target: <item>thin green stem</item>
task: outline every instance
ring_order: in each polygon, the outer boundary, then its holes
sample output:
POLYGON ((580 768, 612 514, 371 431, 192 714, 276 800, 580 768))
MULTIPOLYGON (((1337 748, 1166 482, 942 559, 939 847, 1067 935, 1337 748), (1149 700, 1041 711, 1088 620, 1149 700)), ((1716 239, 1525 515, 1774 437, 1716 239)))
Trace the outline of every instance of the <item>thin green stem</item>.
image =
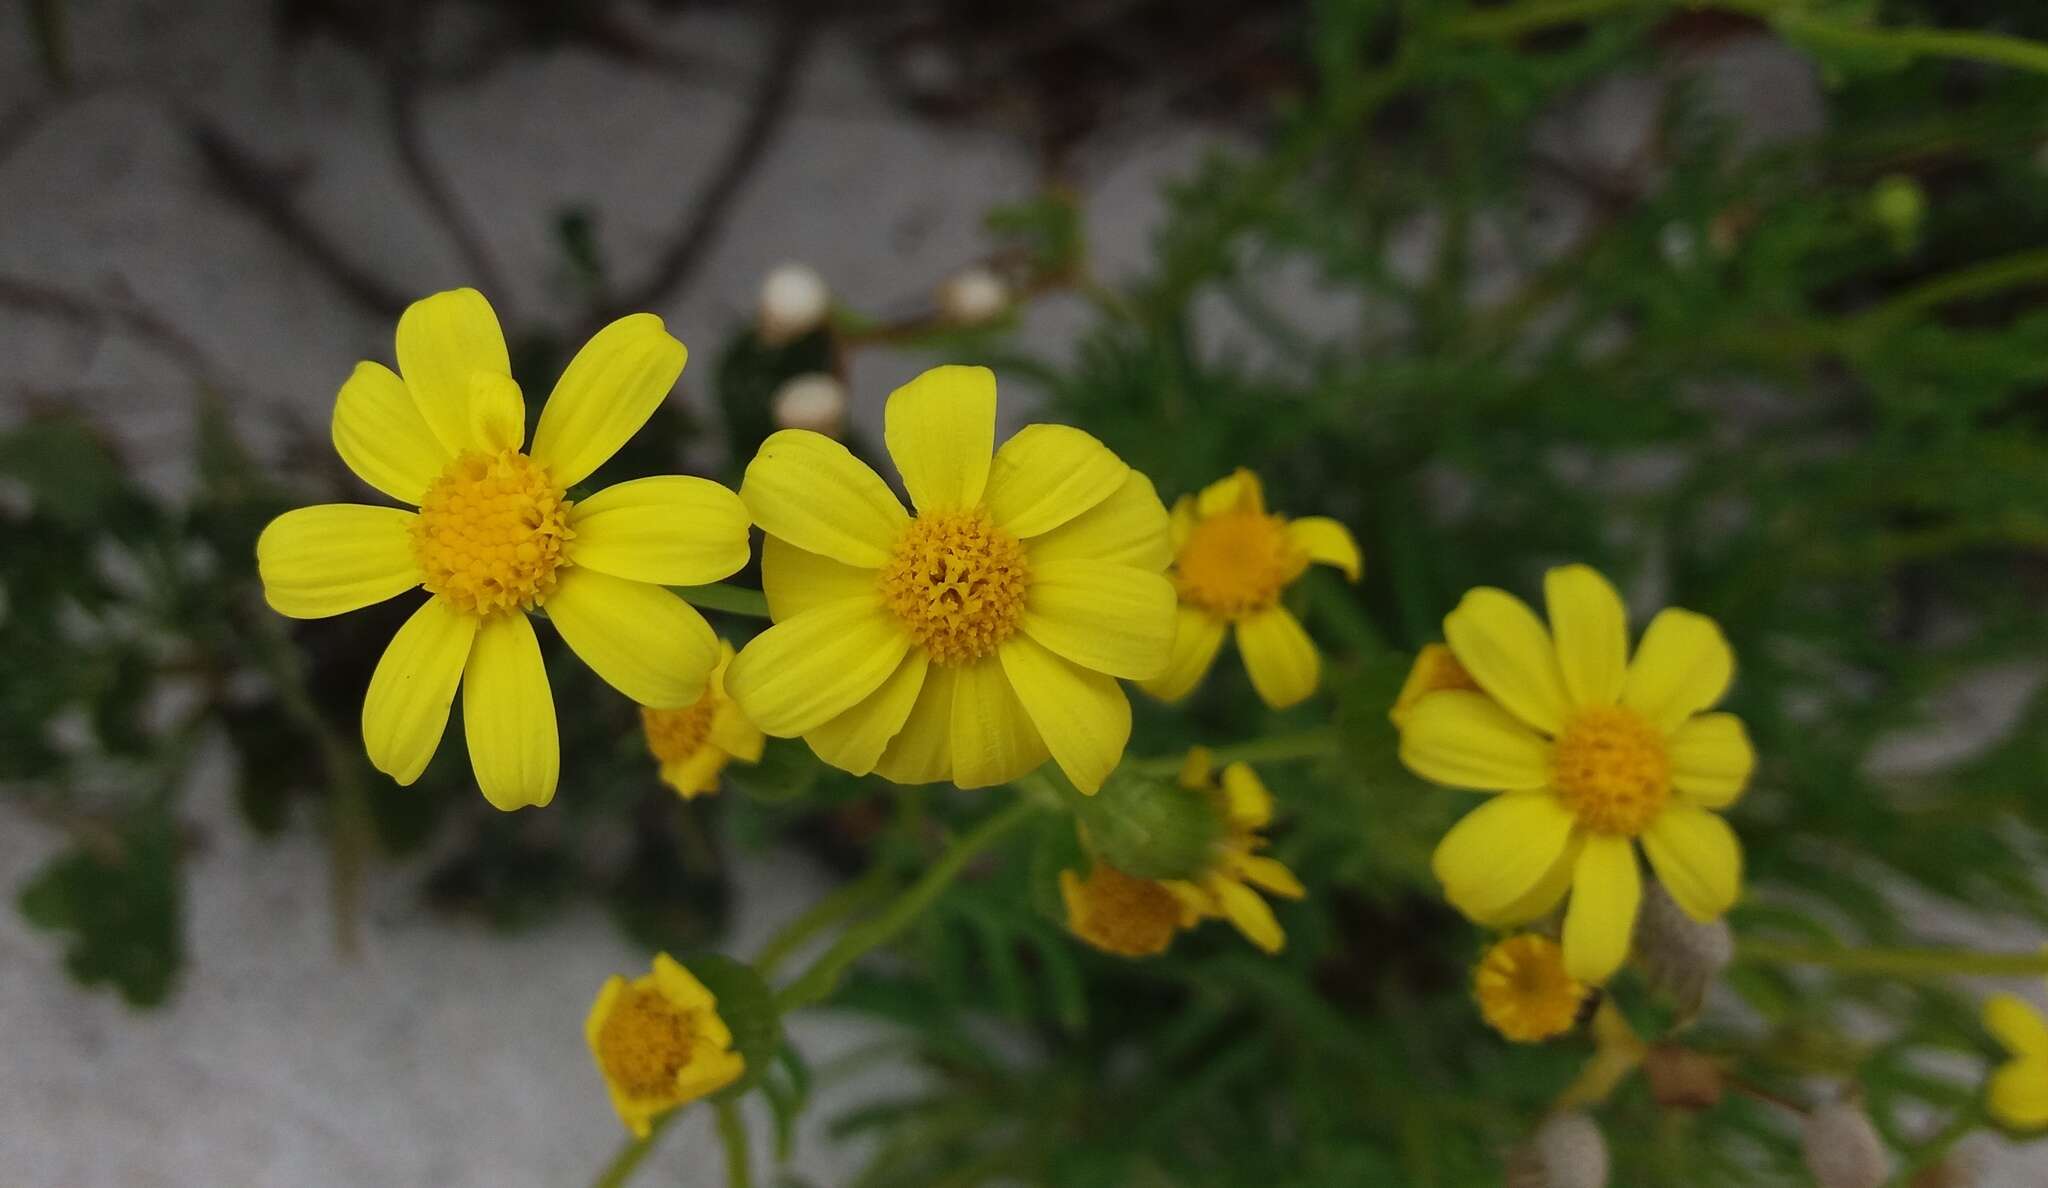
POLYGON ((761 977, 768 979, 791 953, 818 933, 842 919, 860 913, 878 901, 887 893, 891 881, 887 869, 878 865, 859 878, 832 891, 786 924, 761 947, 752 964, 761 977))
POLYGON ((769 618, 770 614, 764 593, 722 582, 698 586, 677 586, 669 588, 687 601, 701 608, 755 618, 769 618))
POLYGON ((2012 977, 2048 975, 2048 951, 2025 953, 1986 953, 1963 949, 1923 948, 1859 948, 1797 944, 1760 940, 1743 940, 1737 952, 1742 960, 1767 964, 1819 966, 1846 973, 1881 975, 1910 979, 1935 979, 1955 976, 2012 977))
MULTIPOLYGON (((1335 727, 1319 727, 1290 734, 1275 735, 1211 748, 1212 759, 1218 764, 1236 762, 1259 763, 1334 757, 1341 752, 1341 742, 1335 727)), ((1158 756, 1128 760, 1124 766, 1146 774, 1170 774, 1180 771, 1185 756, 1158 756)))
POLYGON ((940 896, 973 858, 1042 809, 1037 797, 1018 795, 1007 808, 983 821, 959 838, 879 915, 845 932, 807 971, 776 994, 775 1006, 782 1014, 822 1001, 833 993, 847 969, 862 956, 896 938, 940 896))
POLYGON ((592 1183, 592 1188, 621 1188, 649 1153, 663 1132, 684 1111, 676 1109, 652 1119, 649 1134, 643 1138, 628 1138, 620 1147, 610 1162, 592 1183))
POLYGON ((730 1100, 720 1100, 716 1106, 716 1126, 725 1152, 727 1171, 727 1188, 751 1188, 751 1175, 747 1131, 736 1104, 730 1100))
POLYGON ((1477 40, 1510 39, 1559 25, 1577 23, 1614 12, 1645 7, 1640 0, 1532 0, 1525 3, 1475 11, 1462 15, 1449 23, 1449 32, 1458 37, 1477 40))
POLYGON ((1770 20, 1778 30, 1791 38, 1846 49, 1900 53, 1918 57, 1943 57, 1977 61, 2048 73, 2048 45, 2015 36, 1986 32, 1905 26, 1895 27, 1852 25, 1800 12, 1790 0, 1708 0, 1696 7, 1730 10, 1770 20))
POLYGON ((2037 249, 2012 254, 1977 265, 1946 273, 1914 287, 1857 316, 1852 324, 1875 334, 1903 323, 1935 307, 1955 301, 1984 296, 2024 284, 2048 282, 2048 250, 2037 249))

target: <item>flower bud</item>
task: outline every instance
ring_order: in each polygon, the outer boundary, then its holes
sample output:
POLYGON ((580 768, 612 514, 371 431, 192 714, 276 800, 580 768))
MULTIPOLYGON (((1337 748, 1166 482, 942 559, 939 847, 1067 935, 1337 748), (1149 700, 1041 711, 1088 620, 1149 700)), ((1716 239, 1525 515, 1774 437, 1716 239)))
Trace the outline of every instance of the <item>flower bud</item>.
POLYGON ((823 324, 829 310, 830 291, 823 277, 814 269, 802 264, 786 263, 771 270, 763 280, 757 316, 759 339, 768 346, 780 345, 807 335, 823 324))
POLYGON ((1870 1118, 1860 1105, 1850 1102, 1837 1102, 1819 1106, 1806 1117, 1801 1138, 1804 1160, 1819 1188, 1881 1188, 1891 1177, 1891 1159, 1870 1118))
POLYGON ((1654 881, 1645 889, 1634 939, 1637 960, 1651 986, 1675 1000, 1684 1015, 1696 1014, 1710 985, 1734 958, 1734 940, 1725 919, 1702 923, 1691 918, 1674 901, 1660 883, 1654 881))
POLYGON ((959 325, 976 325, 995 319, 1004 313, 1010 302, 1009 287, 999 275, 985 267, 974 267, 955 274, 943 283, 938 294, 939 311, 947 321, 959 325))
POLYGON ((772 399, 773 418, 778 428, 811 430, 836 439, 841 435, 845 427, 847 400, 846 387, 836 378, 826 373, 807 373, 793 377, 782 384, 772 399))
POLYGON ((1917 246, 1927 207, 1925 193, 1915 179, 1903 174, 1891 174, 1881 179, 1872 190, 1869 198, 1871 217, 1883 229, 1895 252, 1901 255, 1908 254, 1917 246))
POLYGON ((1105 863, 1135 878, 1154 880, 1194 878, 1208 869, 1224 833, 1224 823, 1215 803, 1206 793, 1177 784, 1172 777, 1146 775, 1120 769, 1112 775, 1096 795, 1077 799, 1074 811, 1084 831, 1089 849, 1105 863))
POLYGON ((1572 1112, 1553 1115, 1511 1153, 1507 1167, 1508 1188, 1606 1188, 1609 1175, 1609 1152, 1603 1135, 1595 1123, 1583 1113, 1572 1112))

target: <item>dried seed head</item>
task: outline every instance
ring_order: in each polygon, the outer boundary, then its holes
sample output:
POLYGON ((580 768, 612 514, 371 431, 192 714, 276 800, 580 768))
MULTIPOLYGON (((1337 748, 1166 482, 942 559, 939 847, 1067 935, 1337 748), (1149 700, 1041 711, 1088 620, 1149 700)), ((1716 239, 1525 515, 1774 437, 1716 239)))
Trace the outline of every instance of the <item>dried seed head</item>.
POLYGON ((961 325, 974 325, 989 321, 1004 313, 1010 302, 1009 286, 996 273, 986 267, 975 267, 961 271, 945 281, 939 290, 938 303, 940 311, 947 321, 961 325))
POLYGON ((771 346, 786 343, 810 333, 823 323, 829 310, 830 290, 824 278, 815 270, 803 264, 787 263, 772 269, 763 280, 759 298, 758 333, 761 340, 771 346))
POLYGON ((1603 1135, 1596 1124, 1584 1114, 1575 1112, 1553 1115, 1511 1153, 1507 1167, 1507 1188, 1606 1188, 1609 1175, 1609 1152, 1603 1135))
POLYGON ((779 428, 811 430, 837 439, 844 430, 847 408, 846 387, 836 378, 826 373, 806 373, 789 379, 777 390, 772 403, 773 419, 779 428))
POLYGON ((1696 1110, 1709 1109, 1719 1103, 1724 1091, 1724 1076, 1720 1065, 1702 1053, 1675 1045, 1661 1045, 1651 1050, 1645 1061, 1645 1071, 1654 1100, 1667 1109, 1696 1110))
POLYGON ((1645 890, 1634 939, 1637 960, 1652 988, 1672 997, 1686 1015, 1697 1012, 1709 987, 1734 957, 1734 940, 1725 919, 1701 924, 1681 910, 1661 885, 1653 880, 1645 890))
POLYGON ((1890 1178, 1892 1161, 1869 1116, 1858 1103, 1838 1102, 1819 1106, 1807 1116, 1802 1131, 1803 1157, 1819 1188, 1881 1188, 1890 1178))

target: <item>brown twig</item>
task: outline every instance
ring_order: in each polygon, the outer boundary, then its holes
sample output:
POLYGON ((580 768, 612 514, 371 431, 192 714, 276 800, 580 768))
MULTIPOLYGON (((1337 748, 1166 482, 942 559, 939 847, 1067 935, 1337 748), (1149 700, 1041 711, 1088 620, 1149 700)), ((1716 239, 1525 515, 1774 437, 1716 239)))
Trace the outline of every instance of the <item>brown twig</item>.
POLYGON ((686 284, 719 234, 737 196, 775 138, 789 112, 800 70, 815 41, 815 23, 792 5, 783 7, 768 59, 760 75, 750 111, 687 216, 645 280, 597 311, 596 322, 666 303, 686 284))
POLYGON ((187 130, 206 170, 225 195, 250 212, 365 310, 385 320, 395 320, 408 304, 406 296, 345 255, 326 235, 305 216, 292 196, 293 181, 288 170, 262 160, 218 128, 194 118, 187 130))
POLYGON ((94 329, 109 323, 148 341, 179 361, 200 382, 219 391, 225 388, 217 369, 195 342, 168 322, 133 302, 110 300, 71 292, 43 283, 0 274, 0 307, 94 329))

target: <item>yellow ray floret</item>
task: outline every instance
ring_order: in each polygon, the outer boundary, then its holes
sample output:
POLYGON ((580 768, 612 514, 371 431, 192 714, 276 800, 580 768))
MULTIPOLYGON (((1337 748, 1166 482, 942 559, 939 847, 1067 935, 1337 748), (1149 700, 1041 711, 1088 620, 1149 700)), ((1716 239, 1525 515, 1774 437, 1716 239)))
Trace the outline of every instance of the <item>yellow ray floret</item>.
POLYGON ((884 439, 916 510, 908 514, 880 477, 836 441, 805 429, 771 435, 748 468, 740 496, 764 533, 763 587, 775 624, 743 649, 727 674, 727 688, 749 718, 770 736, 803 738, 824 761, 855 774, 875 772, 903 785, 942 781, 975 788, 1011 781, 1053 758, 1078 788, 1092 794, 1116 765, 1130 733, 1130 708, 1117 679, 1153 677, 1166 665, 1174 626, 1167 516, 1149 481, 1079 429, 1029 425, 995 450, 995 378, 986 368, 949 366, 928 371, 889 397, 884 439))
POLYGON ((663 952, 655 957, 649 974, 630 980, 614 974, 601 988, 586 1019, 585 1037, 621 1122, 638 1138, 648 1138, 653 1117, 730 1085, 744 1073, 746 1061, 733 1045, 733 1037, 718 1012, 715 997, 681 965, 663 952))
POLYGON ((725 766, 734 759, 747 764, 758 762, 764 749, 764 737, 725 692, 724 677, 735 651, 721 638, 719 660, 704 694, 692 705, 675 709, 641 708, 643 729, 650 751, 658 763, 661 779, 686 800, 715 790, 725 766))
POLYGON ((700 614, 662 587, 716 582, 743 567, 749 555, 746 510, 734 493, 704 479, 668 475, 622 483, 575 502, 567 494, 626 443, 666 397, 684 366, 686 350, 652 314, 633 314, 602 329, 574 356, 542 410, 531 447, 525 445, 525 406, 495 314, 479 292, 460 288, 410 305, 398 323, 395 372, 375 362, 361 362, 338 393, 333 422, 334 446, 358 478, 418 511, 344 503, 303 508, 278 516, 259 537, 257 559, 267 601, 279 613, 300 619, 337 615, 422 587, 431 595, 399 630, 373 673, 363 711, 364 744, 374 765, 403 785, 417 780, 439 745, 458 687, 472 766, 484 796, 502 810, 549 803, 557 786, 559 750, 552 696, 529 612, 542 608, 571 649, 613 686, 645 706, 682 707, 699 700, 719 655, 717 640, 700 614))
POLYGON ((1170 702, 1185 697, 1197 687, 1214 662, 1227 631, 1233 631, 1255 691, 1270 707, 1285 708, 1312 696, 1320 681, 1320 655, 1298 620, 1279 602, 1286 588, 1302 576, 1312 562, 1335 566, 1356 582, 1362 569, 1358 546, 1347 528, 1329 517, 1286 518, 1267 511, 1259 479, 1242 468, 1193 496, 1182 496, 1173 509, 1174 580, 1179 600, 1171 661, 1165 671, 1142 684, 1148 693, 1170 702))
POLYGON ((2048 1126, 2048 1024, 2039 1011, 2014 995, 2000 993, 1987 1001, 1984 1010, 1985 1027, 2013 1057, 1994 1072, 1987 1088, 1987 1102, 1990 1112, 2002 1124, 2017 1130, 2038 1130, 2048 1126))
POLYGON ((1628 954, 1641 891, 1637 844, 1676 904, 1695 920, 1714 920, 1736 902, 1741 882, 1741 853, 1735 834, 1719 816, 1746 788, 1756 757, 1739 719, 1712 711, 1734 678, 1734 659, 1716 624, 1692 612, 1668 608, 1653 619, 1630 656, 1625 610, 1611 584, 1587 566, 1553 568, 1546 577, 1548 626, 1523 602, 1498 589, 1473 589, 1445 620, 1445 635, 1458 680, 1440 657, 1429 676, 1413 677, 1396 712, 1403 761, 1417 774, 1443 785, 1498 794, 1455 826, 1438 846, 1433 865, 1451 903, 1477 922, 1504 928, 1543 916, 1571 895, 1562 933, 1566 968, 1575 979, 1598 985, 1617 969, 1628 954))

